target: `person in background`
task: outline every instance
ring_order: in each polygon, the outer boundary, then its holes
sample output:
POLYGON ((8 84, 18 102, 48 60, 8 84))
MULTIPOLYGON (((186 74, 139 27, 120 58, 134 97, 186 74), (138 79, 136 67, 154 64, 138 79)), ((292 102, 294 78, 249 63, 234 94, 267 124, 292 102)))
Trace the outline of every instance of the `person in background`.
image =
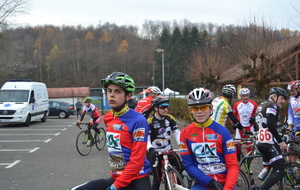
POLYGON ((234 114, 232 110, 232 108, 230 104, 231 101, 236 92, 236 88, 231 84, 227 84, 223 86, 222 91, 222 96, 216 98, 212 101, 213 111, 212 119, 218 123, 224 126, 228 117, 229 117, 233 124, 233 129, 236 130, 237 128, 243 132, 244 134, 246 131, 241 124, 234 114))
POLYGON ((191 116, 194 120, 194 122, 183 129, 182 130, 180 136, 180 152, 185 171, 192 177, 195 178, 195 182, 191 190, 205 190, 209 189, 214 190, 234 190, 238 177, 239 169, 234 142, 228 130, 222 125, 212 120, 211 116, 213 111, 212 104, 211 105, 213 99, 212 94, 208 89, 202 88, 196 88, 187 95, 187 102, 191 116))
MULTIPOLYGON (((180 174, 183 170, 183 166, 180 159, 179 155, 174 151, 172 151, 171 136, 172 132, 173 134, 178 145, 179 145, 180 131, 174 117, 168 114, 169 104, 169 100, 163 96, 159 96, 154 98, 152 102, 152 107, 154 111, 154 115, 148 119, 149 129, 150 127, 149 133, 148 144, 147 148, 149 153, 149 159, 152 165, 154 165, 156 160, 156 152, 164 152, 169 151, 168 158, 171 165, 174 166, 180 174)), ((158 155, 158 163, 157 167, 152 168, 153 181, 152 186, 152 190, 159 190, 160 185, 162 176, 161 167, 161 162, 163 159, 163 155, 158 155)))
POLYGON ((291 95, 289 99, 288 110, 288 129, 296 131, 300 131, 300 91, 300 81, 298 80, 296 81, 294 81, 290 82, 287 89, 290 91, 291 95))
MULTIPOLYGON (((241 96, 241 100, 235 103, 233 110, 233 113, 237 118, 246 131, 255 132, 254 128, 255 118, 254 118, 256 110, 258 106, 257 106, 256 102, 253 101, 249 99, 250 95, 250 90, 247 88, 244 88, 240 89, 239 94, 241 96)), ((240 130, 236 130, 236 133, 235 138, 248 138, 240 130)), ((237 148, 237 152, 238 160, 239 160, 241 152, 239 147, 237 148)), ((249 152, 253 149, 250 145, 248 148, 247 146, 247 152, 249 152)), ((252 143, 248 142, 247 144, 248 146, 252 143)), ((238 142, 240 141, 235 141, 238 142)))
MULTIPOLYGON (((84 118, 86 113, 90 116, 92 120, 90 121, 90 125, 91 125, 93 130, 97 133, 100 134, 100 130, 97 127, 100 123, 102 119, 102 116, 100 112, 97 107, 93 104, 90 102, 92 102, 92 98, 90 97, 86 97, 84 100, 84 106, 82 112, 81 118, 80 119, 77 123, 77 125, 80 125, 84 118)), ((89 139, 86 145, 87 147, 91 146, 91 139, 89 139)))
POLYGON ((134 80, 128 75, 122 72, 114 72, 100 81, 106 90, 106 96, 111 109, 104 117, 107 133, 106 137, 109 157, 109 162, 111 169, 110 171, 111 177, 107 179, 97 179, 83 184, 73 188, 72 190, 151 190, 151 184, 149 174, 151 170, 150 164, 146 157, 149 127, 146 118, 134 110, 129 108, 127 104, 128 101, 134 93, 135 87, 134 80))
POLYGON ((78 98, 76 104, 75 102, 76 114, 78 120, 80 115, 81 118, 81 114, 82 104, 80 100, 80 98, 78 98))
POLYGON ((138 102, 136 97, 134 95, 128 102, 128 104, 129 108, 134 109, 136 108, 138 102))
POLYGON ((138 102, 136 107, 135 110, 142 114, 147 120, 152 110, 152 101, 155 97, 159 96, 162 92, 161 91, 158 87, 155 86, 151 86, 146 89, 146 93, 148 93, 148 96, 144 98, 139 101, 138 102))
POLYGON ((273 169, 272 172, 263 183, 259 189, 264 190, 268 190, 280 180, 282 179, 284 175, 285 161, 282 154, 283 150, 287 149, 286 143, 282 141, 282 139, 277 130, 278 117, 279 113, 279 108, 281 108, 288 96, 285 90, 279 87, 275 87, 270 89, 269 95, 269 99, 259 105, 255 114, 255 121, 259 129, 258 139, 257 146, 258 150, 263 154, 263 164, 266 169, 270 169, 270 165, 273 169))

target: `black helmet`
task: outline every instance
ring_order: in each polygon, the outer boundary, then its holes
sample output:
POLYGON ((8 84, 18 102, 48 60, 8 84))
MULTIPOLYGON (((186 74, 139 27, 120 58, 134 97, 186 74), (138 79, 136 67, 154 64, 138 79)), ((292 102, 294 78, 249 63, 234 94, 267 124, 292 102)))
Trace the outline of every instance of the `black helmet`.
POLYGON ((128 75, 122 72, 113 72, 104 79, 101 80, 102 85, 103 85, 106 89, 109 84, 115 84, 120 86, 125 89, 124 90, 133 94, 134 94, 135 87, 135 83, 133 79, 128 75))
POLYGON ((166 98, 162 96, 158 96, 152 100, 152 106, 155 107, 159 107, 160 105, 165 106, 169 106, 168 101, 169 103, 169 99, 166 98))
POLYGON ((274 87, 270 89, 269 94, 269 95, 274 94, 278 95, 279 97, 280 95, 283 96, 286 100, 288 98, 288 94, 287 93, 283 88, 279 87, 274 87))
POLYGON ((188 94, 187 98, 187 102, 188 106, 191 106, 199 104, 211 104, 212 100, 213 100, 213 96, 211 92, 207 89, 203 88, 196 88, 188 94))

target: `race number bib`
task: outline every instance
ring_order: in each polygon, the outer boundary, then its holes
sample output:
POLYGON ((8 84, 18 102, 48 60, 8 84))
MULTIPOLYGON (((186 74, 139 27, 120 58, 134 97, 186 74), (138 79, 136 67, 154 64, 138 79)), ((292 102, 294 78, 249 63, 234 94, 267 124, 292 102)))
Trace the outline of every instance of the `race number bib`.
POLYGON ((261 129, 259 130, 258 139, 260 143, 272 143, 273 141, 273 136, 269 130, 270 129, 261 129))

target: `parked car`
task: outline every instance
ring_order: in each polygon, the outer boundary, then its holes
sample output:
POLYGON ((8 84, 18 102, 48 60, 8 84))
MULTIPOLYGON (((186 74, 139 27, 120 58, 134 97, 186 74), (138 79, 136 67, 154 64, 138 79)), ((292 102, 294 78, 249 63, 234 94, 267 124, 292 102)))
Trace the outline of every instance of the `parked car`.
POLYGON ((60 118, 67 118, 71 115, 74 115, 74 107, 73 105, 66 102, 59 101, 49 100, 49 116, 58 116, 60 118))

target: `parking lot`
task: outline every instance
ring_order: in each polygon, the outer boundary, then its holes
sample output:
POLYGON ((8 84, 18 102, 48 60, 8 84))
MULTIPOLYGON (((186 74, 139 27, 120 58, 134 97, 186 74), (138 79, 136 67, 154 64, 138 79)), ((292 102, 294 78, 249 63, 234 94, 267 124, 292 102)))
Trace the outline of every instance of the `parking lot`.
POLYGON ((28 128, 22 125, 0 126, 0 167, 1 179, 0 177, 1 190, 37 190, 41 189, 54 190, 60 189, 64 190, 90 180, 102 177, 109 177, 109 169, 106 149, 100 152, 94 147, 92 151, 87 157, 80 156, 76 150, 75 143, 76 137, 80 130, 76 126, 76 117, 70 115, 70 118, 64 119, 60 119, 57 117, 49 117, 45 123, 39 122, 33 122, 28 128))

